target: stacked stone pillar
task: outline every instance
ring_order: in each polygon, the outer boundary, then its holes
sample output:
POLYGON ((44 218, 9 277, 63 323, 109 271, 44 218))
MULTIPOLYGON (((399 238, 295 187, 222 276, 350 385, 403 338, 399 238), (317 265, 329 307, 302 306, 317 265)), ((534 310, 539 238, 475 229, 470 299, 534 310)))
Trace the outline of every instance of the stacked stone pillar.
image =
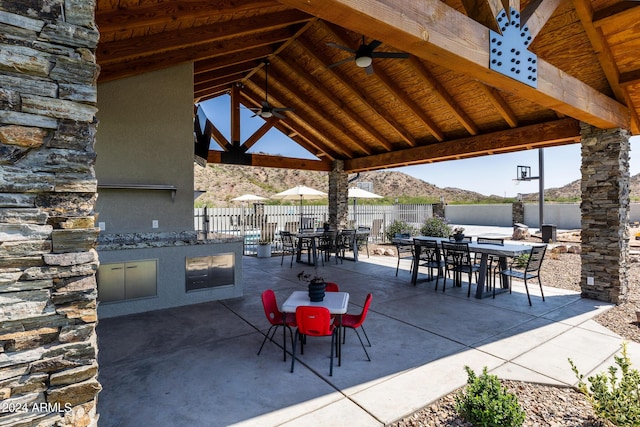
POLYGON ((93 148, 96 128, 96 82, 98 71, 95 59, 95 51, 99 36, 95 23, 93 1, 8 0, 0 3, 0 18, 3 35, 0 45, 0 404, 0 425, 84 426, 97 424, 96 402, 100 386, 97 380, 96 307, 96 275, 98 257, 94 247, 98 231, 95 226, 96 181, 93 168, 95 153, 93 148))
POLYGON ((332 169, 329 175, 329 225, 335 228, 347 228, 348 222, 348 175, 344 170, 344 163, 340 160, 335 160, 332 164, 332 169))
POLYGON ((628 132, 620 129, 608 130, 601 130, 586 124, 581 124, 582 141, 581 222, 582 255, 581 288, 584 297, 615 303, 623 302, 627 296, 629 245, 629 152, 630 148, 628 132))

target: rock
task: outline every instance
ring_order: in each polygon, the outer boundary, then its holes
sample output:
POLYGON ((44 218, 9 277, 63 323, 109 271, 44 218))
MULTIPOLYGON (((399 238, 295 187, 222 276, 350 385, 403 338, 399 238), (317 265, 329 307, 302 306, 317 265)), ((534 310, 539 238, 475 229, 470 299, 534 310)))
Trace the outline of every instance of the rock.
POLYGON ((513 232, 512 239, 515 240, 524 240, 530 238, 530 233, 528 229, 528 228, 519 227, 515 227, 513 232))
POLYGON ((385 249, 384 251, 384 255, 387 256, 396 256, 396 255, 393 249, 385 249))

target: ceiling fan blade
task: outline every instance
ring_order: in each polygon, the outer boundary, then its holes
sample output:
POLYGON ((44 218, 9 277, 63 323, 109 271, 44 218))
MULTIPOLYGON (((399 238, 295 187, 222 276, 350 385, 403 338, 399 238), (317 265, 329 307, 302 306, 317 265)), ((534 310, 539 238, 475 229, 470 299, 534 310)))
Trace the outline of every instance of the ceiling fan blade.
POLYGON ((329 42, 327 45, 333 47, 343 50, 353 53, 357 52, 356 51, 348 47, 336 44, 336 43, 329 42))
POLYGON ((373 58, 408 58, 410 55, 406 53, 398 52, 373 52, 372 55, 373 58))
POLYGON ((378 47, 378 46, 382 44, 382 42, 377 40, 373 40, 372 42, 367 45, 367 48, 373 50, 378 47))
POLYGON ((295 109, 296 108, 288 107, 283 107, 281 108, 273 108, 272 111, 294 111, 295 109))
POLYGON ((251 116, 249 117, 251 118, 255 117, 259 115, 259 112, 257 112, 251 116))
POLYGON ((337 62, 329 65, 326 67, 330 68, 341 65, 345 63, 350 62, 355 60, 355 57, 351 57, 337 62))
POLYGON ((371 75, 375 73, 374 72, 372 64, 368 66, 365 69, 367 75, 371 75))
POLYGON ((283 119, 286 117, 282 115, 281 114, 274 110, 273 112, 272 110, 272 115, 277 118, 282 119, 283 119))

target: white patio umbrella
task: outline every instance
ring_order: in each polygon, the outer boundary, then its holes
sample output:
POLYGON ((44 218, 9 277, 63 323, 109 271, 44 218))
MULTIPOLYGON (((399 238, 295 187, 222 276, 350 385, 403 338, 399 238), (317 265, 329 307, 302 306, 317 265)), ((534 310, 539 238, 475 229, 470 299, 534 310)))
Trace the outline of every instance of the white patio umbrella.
POLYGON ((267 200, 267 198, 260 196, 252 194, 244 194, 242 195, 231 199, 231 201, 242 202, 241 230, 241 234, 244 240, 246 226, 245 221, 245 202, 260 201, 267 200))
POLYGON ((376 198, 383 198, 383 196, 367 191, 358 187, 352 187, 348 189, 348 197, 353 198, 354 218, 354 225, 357 221, 357 216, 356 212, 357 200, 359 198, 367 198, 371 199, 376 198))
POLYGON ((300 228, 302 228, 302 214, 303 216, 302 206, 303 200, 314 200, 326 198, 328 196, 327 193, 302 185, 298 185, 298 186, 288 189, 273 196, 270 197, 274 199, 285 200, 300 200, 300 228))
POLYGON ((233 201, 238 201, 242 202, 255 201, 261 201, 266 200, 268 199, 264 197, 251 194, 244 194, 242 195, 234 198, 230 200, 233 201))

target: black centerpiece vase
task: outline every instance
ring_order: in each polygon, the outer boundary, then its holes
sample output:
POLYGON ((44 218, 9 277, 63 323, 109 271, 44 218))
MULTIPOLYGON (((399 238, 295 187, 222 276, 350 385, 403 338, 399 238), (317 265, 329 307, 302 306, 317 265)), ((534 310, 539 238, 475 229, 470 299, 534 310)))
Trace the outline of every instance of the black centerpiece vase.
POLYGON ((309 298, 311 302, 319 302, 324 300, 325 294, 326 283, 321 279, 314 279, 309 282, 308 287, 308 292, 309 298))
POLYGON ((460 242, 464 239, 465 235, 462 233, 455 233, 457 234, 453 234, 453 237, 456 242, 460 242))

